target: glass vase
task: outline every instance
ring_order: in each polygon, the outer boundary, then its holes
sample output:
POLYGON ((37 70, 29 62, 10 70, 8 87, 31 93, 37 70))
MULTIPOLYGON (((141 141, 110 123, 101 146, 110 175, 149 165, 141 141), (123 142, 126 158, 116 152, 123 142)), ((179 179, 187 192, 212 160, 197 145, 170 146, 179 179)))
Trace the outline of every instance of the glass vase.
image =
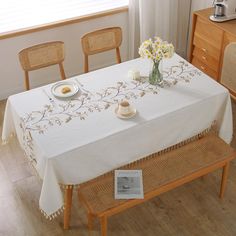
POLYGON ((162 65, 162 61, 156 61, 158 62, 153 62, 152 65, 151 72, 150 70, 149 77, 149 83, 153 85, 161 85, 163 84, 163 80, 162 67, 161 69, 162 65))

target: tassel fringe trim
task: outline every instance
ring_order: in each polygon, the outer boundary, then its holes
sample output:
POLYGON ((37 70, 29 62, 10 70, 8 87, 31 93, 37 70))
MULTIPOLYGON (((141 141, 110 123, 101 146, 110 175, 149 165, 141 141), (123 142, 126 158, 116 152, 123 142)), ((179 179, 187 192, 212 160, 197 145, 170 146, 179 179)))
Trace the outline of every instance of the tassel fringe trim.
MULTIPOLYGON (((63 214, 63 212, 65 208, 65 206, 62 206, 60 209, 53 213, 54 214, 49 215, 44 211, 41 209, 40 210, 42 214, 43 214, 46 219, 51 221, 52 220, 59 216, 62 212, 63 214)), ((79 185, 70 185, 60 184, 60 187, 65 190, 70 189, 76 190, 77 191, 79 187, 79 185)))
POLYGON ((60 182, 59 186, 60 184, 61 189, 68 190, 66 189, 70 189, 77 190, 79 188, 79 184, 71 185, 66 184, 68 185, 64 184, 61 184, 60 182))
POLYGON ((7 139, 2 139, 2 145, 7 145, 14 136, 15 138, 16 134, 15 133, 11 133, 7 139))
POLYGON ((62 207, 58 210, 52 214, 51 215, 47 215, 47 213, 41 209, 40 208, 41 213, 45 216, 46 219, 50 220, 50 221, 54 219, 62 213, 63 213, 64 210, 64 206, 62 207))
MULTIPOLYGON (((138 163, 142 163, 143 161, 151 159, 162 155, 171 151, 179 148, 192 142, 200 139, 207 135, 207 134, 212 133, 216 134, 218 133, 216 127, 216 122, 213 122, 212 126, 206 129, 200 133, 179 143, 176 144, 160 151, 149 155, 131 163, 127 164, 126 165, 103 174, 97 177, 96 179, 98 178, 102 178, 107 176, 114 175, 114 171, 116 170, 123 169, 132 169, 132 167, 138 163)), ((85 185, 94 181, 94 179, 92 179, 84 183, 80 184, 80 186, 85 185)))

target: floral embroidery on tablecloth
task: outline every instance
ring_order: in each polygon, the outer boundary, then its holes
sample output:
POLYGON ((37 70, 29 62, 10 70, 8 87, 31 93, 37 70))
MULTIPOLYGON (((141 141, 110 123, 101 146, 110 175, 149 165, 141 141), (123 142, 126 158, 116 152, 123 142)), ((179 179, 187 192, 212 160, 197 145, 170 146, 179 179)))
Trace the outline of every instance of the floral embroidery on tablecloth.
MULTIPOLYGON (((105 88, 103 90, 95 92, 90 92, 84 85, 77 81, 80 88, 80 95, 77 97, 66 101, 58 102, 56 106, 51 103, 45 105, 42 109, 28 113, 23 117, 21 117, 21 122, 20 126, 23 132, 23 141, 27 155, 32 160, 37 161, 34 159, 33 142, 31 133, 36 132, 43 135, 51 126, 60 126, 71 121, 73 119, 85 120, 91 113, 100 112, 109 108, 124 99, 128 100, 141 98, 147 94, 158 94, 161 90, 160 86, 150 85, 147 77, 141 77, 140 80, 121 81, 116 83, 114 86, 105 88)), ((163 71, 164 79, 163 87, 170 87, 175 85, 179 82, 189 82, 195 76, 202 73, 186 61, 180 60, 178 64, 163 71)))

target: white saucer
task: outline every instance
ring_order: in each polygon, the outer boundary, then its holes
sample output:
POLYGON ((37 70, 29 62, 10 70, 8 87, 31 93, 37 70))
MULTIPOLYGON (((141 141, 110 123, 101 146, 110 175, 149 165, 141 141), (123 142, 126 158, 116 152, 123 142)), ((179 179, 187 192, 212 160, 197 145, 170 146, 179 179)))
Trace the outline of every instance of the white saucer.
POLYGON ((62 81, 64 82, 59 82, 53 85, 51 89, 53 95, 60 98, 67 98, 73 96, 79 91, 79 87, 78 86, 75 82, 71 81, 62 81), (62 89, 65 87, 69 87, 71 91, 67 93, 63 94, 62 91, 62 89))
POLYGON ((131 108, 131 112, 127 114, 123 115, 125 114, 122 114, 118 113, 118 107, 116 107, 115 112, 115 113, 118 118, 125 119, 129 119, 135 116, 137 112, 135 108, 131 108))

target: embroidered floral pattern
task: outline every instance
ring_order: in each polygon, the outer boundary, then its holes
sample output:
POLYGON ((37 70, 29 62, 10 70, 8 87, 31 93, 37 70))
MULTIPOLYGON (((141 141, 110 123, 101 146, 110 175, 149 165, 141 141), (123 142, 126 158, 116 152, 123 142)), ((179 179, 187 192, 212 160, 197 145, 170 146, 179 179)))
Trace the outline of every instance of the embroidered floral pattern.
MULTIPOLYGON (((143 77, 139 80, 134 80, 126 82, 121 81, 116 83, 117 84, 94 93, 90 92, 84 85, 77 81, 81 92, 79 97, 60 102, 55 106, 52 104, 46 104, 41 110, 29 112, 26 116, 21 118, 21 124, 20 126, 24 134, 23 139, 24 144, 27 156, 34 160, 33 143, 31 133, 36 132, 43 135, 51 126, 60 126, 71 121, 73 119, 85 120, 91 113, 98 112, 108 109, 113 105, 124 99, 128 100, 141 98, 147 94, 157 94, 161 91, 159 86, 150 85, 147 77, 143 77)), ((164 76, 164 80, 163 87, 170 87, 180 82, 189 82, 196 75, 201 75, 200 71, 196 69, 185 61, 179 61, 178 65, 169 68, 163 72, 164 76)))

